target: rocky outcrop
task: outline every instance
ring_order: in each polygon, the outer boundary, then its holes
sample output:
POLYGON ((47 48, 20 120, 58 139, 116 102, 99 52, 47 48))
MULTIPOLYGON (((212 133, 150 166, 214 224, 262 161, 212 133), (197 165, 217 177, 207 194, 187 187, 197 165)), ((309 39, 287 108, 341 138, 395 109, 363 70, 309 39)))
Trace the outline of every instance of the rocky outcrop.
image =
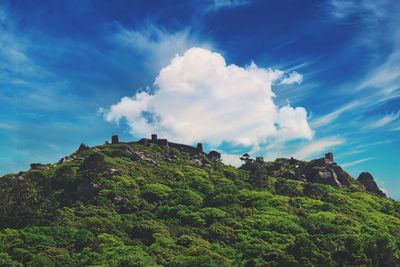
POLYGON ((81 143, 77 151, 77 153, 80 153, 84 151, 89 149, 89 147, 83 143, 81 143))
POLYGON ((319 167, 321 168, 316 168, 317 172, 314 176, 315 182, 326 184, 333 185, 333 186, 342 187, 342 185, 338 179, 337 175, 333 169, 329 167, 319 167))
POLYGON ((334 162, 333 154, 329 152, 325 154, 325 157, 313 160, 306 164, 304 172, 307 181, 319 183, 327 184, 339 187, 352 185, 353 178, 339 166, 334 162))
POLYGON ((45 170, 49 169, 49 166, 44 164, 38 163, 31 163, 30 165, 31 169, 36 170, 45 170))
POLYGON ((308 161, 310 162, 297 160, 293 158, 288 159, 284 158, 279 158, 272 162, 263 162, 261 160, 242 165, 241 169, 250 170, 253 165, 265 166, 262 169, 263 175, 267 176, 280 177, 288 179, 300 180, 306 182, 326 184, 338 187, 342 187, 349 186, 354 183, 354 179, 350 175, 334 162, 334 156, 331 152, 325 154, 325 156, 321 158, 308 161))
POLYGON ((333 164, 331 168, 332 168, 333 172, 336 174, 337 178, 341 185, 346 186, 350 186, 353 182, 353 178, 345 171, 339 166, 335 164, 333 164))
POLYGON ((368 172, 363 172, 358 176, 357 181, 358 181, 365 187, 366 191, 368 191, 377 195, 381 197, 386 197, 386 194, 381 190, 379 188, 372 175, 368 172))
POLYGON ((137 161, 145 161, 150 163, 154 165, 157 165, 157 162, 153 159, 145 156, 142 152, 138 151, 135 151, 134 149, 127 145, 124 145, 121 149, 128 154, 131 159, 137 161))

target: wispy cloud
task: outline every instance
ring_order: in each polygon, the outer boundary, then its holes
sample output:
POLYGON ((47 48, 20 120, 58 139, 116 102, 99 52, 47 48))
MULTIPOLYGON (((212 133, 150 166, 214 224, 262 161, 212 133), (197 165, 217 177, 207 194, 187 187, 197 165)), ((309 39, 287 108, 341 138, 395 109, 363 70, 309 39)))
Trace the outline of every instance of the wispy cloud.
POLYGON ((330 113, 320 117, 316 119, 311 122, 311 126, 314 128, 316 128, 327 125, 328 124, 339 118, 342 114, 360 105, 360 102, 358 101, 354 101, 330 113))
POLYGON ((364 11, 363 12, 362 18, 370 22, 374 22, 374 21, 385 17, 388 6, 393 1, 387 0, 376 1, 372 0, 362 0, 358 1, 346 0, 330 0, 329 3, 329 8, 331 9, 332 15, 338 18, 345 18, 354 15, 360 15, 360 10, 364 11))
POLYGON ((214 12, 224 8, 233 8, 246 5, 254 1, 252 0, 214 0, 210 6, 208 6, 206 10, 207 12, 214 11, 214 12))
POLYGON ((369 158, 366 158, 358 160, 352 161, 353 162, 348 162, 341 164, 341 166, 346 168, 347 167, 348 167, 360 164, 361 163, 365 162, 373 158, 371 157, 367 157, 369 158))
POLYGON ((303 79, 303 75, 295 71, 294 71, 290 73, 288 77, 283 78, 280 83, 281 85, 285 85, 298 84, 302 83, 303 79))
POLYGON ((28 45, 26 40, 22 37, 14 33, 16 26, 14 21, 10 17, 7 12, 6 8, 0 5, 0 72, 1 76, 3 76, 0 82, 6 78, 4 77, 9 77, 26 76, 30 74, 36 74, 39 68, 36 64, 34 64, 25 51, 28 45))
POLYGON ((166 66, 173 57, 184 52, 191 47, 195 46, 210 49, 213 47, 212 43, 203 39, 200 40, 196 35, 192 34, 190 28, 188 28, 174 32, 170 32, 155 26, 149 23, 140 29, 128 29, 120 26, 118 31, 112 35, 111 40, 114 44, 125 49, 130 49, 131 53, 136 53, 145 56, 146 64, 149 69, 158 70, 166 66))
POLYGON ((327 152, 327 150, 345 143, 345 139, 338 137, 328 137, 326 138, 320 139, 309 142, 302 145, 293 153, 294 157, 300 159, 306 159, 310 157, 320 153, 327 152))
POLYGON ((400 117, 400 111, 396 113, 394 113, 388 114, 376 120, 372 121, 367 125, 366 124, 365 128, 370 129, 374 129, 379 128, 391 123, 400 117))

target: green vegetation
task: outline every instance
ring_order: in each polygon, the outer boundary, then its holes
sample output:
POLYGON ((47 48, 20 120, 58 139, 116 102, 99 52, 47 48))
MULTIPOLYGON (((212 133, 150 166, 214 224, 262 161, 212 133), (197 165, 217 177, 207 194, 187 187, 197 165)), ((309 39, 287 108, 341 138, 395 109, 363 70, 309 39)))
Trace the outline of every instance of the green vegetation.
POLYGON ((255 164, 245 170, 227 166, 218 161, 202 162, 176 149, 169 150, 156 146, 128 145, 143 159, 134 159, 124 144, 97 147, 77 154, 74 159, 60 164, 49 165, 48 170, 33 170, 0 178, 0 266, 352 266, 400 266, 400 203, 386 198, 381 198, 365 191, 358 185, 342 188, 287 179, 276 170, 276 163, 255 164))

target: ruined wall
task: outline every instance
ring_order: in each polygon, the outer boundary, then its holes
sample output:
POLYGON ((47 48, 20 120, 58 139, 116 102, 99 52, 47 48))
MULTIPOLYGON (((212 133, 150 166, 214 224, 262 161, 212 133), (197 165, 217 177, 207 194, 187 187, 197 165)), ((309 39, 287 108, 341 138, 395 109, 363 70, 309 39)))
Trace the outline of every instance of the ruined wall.
POLYGON ((199 153, 196 147, 191 146, 183 144, 176 143, 170 142, 168 143, 169 147, 173 147, 181 150, 182 151, 186 152, 193 155, 199 153))
POLYGON ((178 143, 170 142, 166 139, 159 139, 158 140, 157 135, 153 134, 150 139, 146 138, 143 138, 136 142, 132 142, 134 143, 143 144, 141 145, 156 144, 162 146, 166 146, 176 148, 180 150, 188 153, 192 155, 201 154, 203 154, 203 148, 201 143, 197 143, 197 147, 195 147, 188 145, 178 143))

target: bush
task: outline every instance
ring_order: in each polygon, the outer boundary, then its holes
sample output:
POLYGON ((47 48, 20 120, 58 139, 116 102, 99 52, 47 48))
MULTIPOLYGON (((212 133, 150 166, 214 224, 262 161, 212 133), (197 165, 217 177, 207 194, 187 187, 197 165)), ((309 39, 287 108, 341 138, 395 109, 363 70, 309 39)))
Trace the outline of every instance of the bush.
POLYGON ((143 198, 150 202, 155 202, 165 200, 167 199, 172 191, 173 190, 169 187, 165 185, 158 183, 154 184, 148 184, 144 185, 141 191, 143 198))

